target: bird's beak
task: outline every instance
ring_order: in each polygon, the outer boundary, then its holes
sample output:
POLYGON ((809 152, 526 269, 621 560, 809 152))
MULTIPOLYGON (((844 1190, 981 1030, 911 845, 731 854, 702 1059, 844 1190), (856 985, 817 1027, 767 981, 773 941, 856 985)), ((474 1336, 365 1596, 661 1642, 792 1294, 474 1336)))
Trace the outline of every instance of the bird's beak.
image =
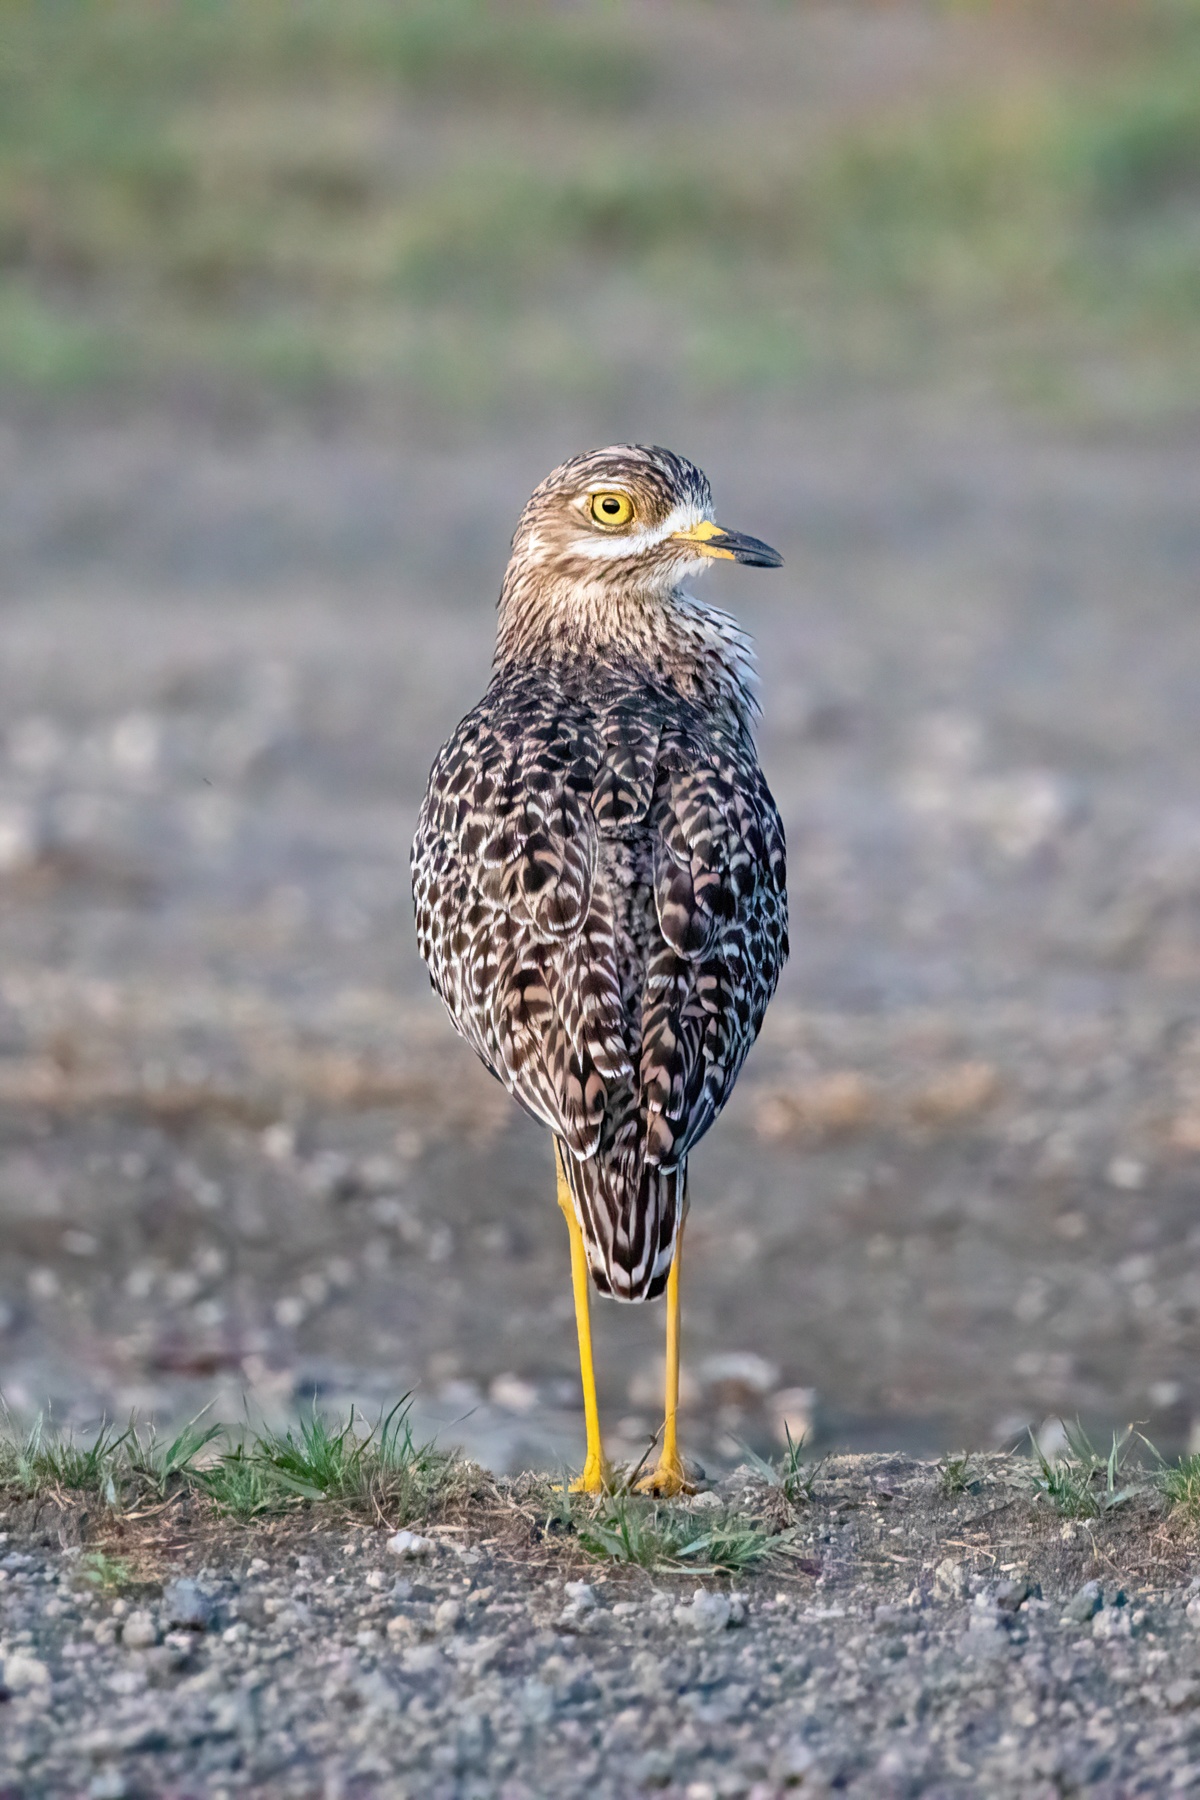
POLYGON ((783 560, 778 552, 760 540, 741 533, 727 531, 709 519, 686 530, 673 533, 672 540, 687 543, 703 556, 732 560, 745 564, 762 567, 781 567, 783 560))

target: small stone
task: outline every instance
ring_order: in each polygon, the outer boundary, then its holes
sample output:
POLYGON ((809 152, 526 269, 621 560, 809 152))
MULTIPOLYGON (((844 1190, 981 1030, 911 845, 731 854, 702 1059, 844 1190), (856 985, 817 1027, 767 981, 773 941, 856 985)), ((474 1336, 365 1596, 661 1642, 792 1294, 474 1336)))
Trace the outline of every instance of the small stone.
POLYGON ((382 1670, 376 1669, 361 1675, 354 1685, 355 1696, 368 1717, 398 1711, 400 1706, 400 1695, 382 1670))
POLYGON ((51 1679, 49 1670, 45 1663, 34 1657, 17 1652, 6 1657, 3 1664, 3 1685, 10 1693, 30 1695, 49 1688, 51 1679))
POLYGON ((1200 1594, 1198 1594, 1188 1601, 1186 1608, 1186 1616, 1193 1625, 1200 1627, 1200 1594))
POLYGON ((1015 1576, 998 1583, 995 1590, 996 1605, 1004 1612, 1015 1613, 1031 1598, 1040 1598, 1041 1590, 1039 1585, 1022 1576, 1015 1576))
POLYGON ((999 1657, 1006 1653, 1010 1642, 1004 1620, 993 1598, 981 1592, 976 1597, 969 1615, 967 1630, 960 1642, 960 1648, 965 1656, 976 1659, 985 1659, 999 1657))
POLYGON ((875 1627, 879 1631, 902 1635, 914 1632, 919 1629, 919 1615, 915 1609, 910 1606, 881 1603, 875 1607, 873 1617, 875 1627))
POLYGON ((87 1789, 88 1800, 126 1800, 130 1792, 127 1778, 119 1769, 110 1769, 99 1772, 92 1780, 87 1789))
POLYGON ((488 1395, 492 1403, 506 1410, 523 1416, 532 1412, 538 1406, 539 1394, 537 1387, 529 1381, 512 1372, 505 1372, 495 1377, 489 1386, 488 1395))
POLYGON ((967 1563, 951 1558, 944 1558, 934 1570, 934 1592, 937 1597, 949 1599, 964 1599, 968 1593, 970 1571, 967 1563))
POLYGON ((698 1367, 699 1378, 705 1389, 711 1392, 722 1392, 724 1397, 732 1399, 750 1398, 760 1400, 779 1384, 780 1376, 779 1368, 757 1353, 750 1351, 736 1351, 716 1354, 703 1358, 698 1367))
POLYGON ((724 1509, 725 1503, 720 1494, 710 1489, 691 1496, 686 1502, 690 1510, 701 1512, 709 1511, 718 1512, 724 1509))
POLYGON ((386 1540, 385 1549, 393 1555, 402 1558, 419 1558, 429 1555, 436 1547, 432 1540, 406 1529, 400 1529, 386 1540))
POLYGON ((581 1612, 596 1608, 600 1604, 594 1586, 584 1581, 564 1583, 564 1592, 569 1603, 581 1612))
POLYGON ((167 1584, 163 1592, 164 1616, 169 1627, 203 1632, 212 1624, 216 1609, 214 1600, 194 1580, 182 1578, 167 1584))
POLYGON ((740 1624, 746 1615, 744 1603, 727 1594, 699 1588, 694 1592, 691 1604, 676 1604, 673 1615, 676 1622, 707 1634, 715 1635, 732 1625, 740 1624))
POLYGON ((462 1607, 459 1601, 452 1599, 447 1599, 440 1602, 434 1610, 433 1617, 434 1628, 438 1631, 451 1631, 458 1625, 462 1617, 462 1607))
POLYGON ((124 1622, 122 1632, 122 1641, 126 1648, 137 1650, 147 1649, 158 1643, 158 1629, 153 1615, 144 1610, 132 1612, 124 1622))
POLYGON ((1103 1640, 1129 1638, 1132 1634, 1132 1623, 1128 1607, 1106 1607, 1095 1615, 1093 1622, 1093 1637, 1103 1640))
POLYGON ((770 1767, 771 1781, 786 1785, 803 1783, 815 1766, 814 1752, 802 1741, 796 1740, 783 1746, 773 1758, 770 1767))
POLYGON ((643 1753, 633 1766, 633 1775, 641 1790, 668 1787, 676 1761, 674 1753, 666 1749, 652 1749, 643 1753))
POLYGON ((388 1638, 394 1642, 413 1641, 418 1635, 418 1627, 415 1620, 411 1616, 404 1614, 396 1614, 388 1620, 386 1628, 388 1638))
POLYGON ((1163 1696, 1166 1706, 1173 1711, 1191 1710, 1200 1705, 1200 1682, 1185 1678, 1170 1682, 1164 1690, 1163 1696))
POLYGON ((1085 1623, 1092 1619, 1103 1607, 1103 1595, 1099 1582, 1091 1580, 1082 1585, 1066 1604, 1062 1616, 1066 1622, 1085 1623))

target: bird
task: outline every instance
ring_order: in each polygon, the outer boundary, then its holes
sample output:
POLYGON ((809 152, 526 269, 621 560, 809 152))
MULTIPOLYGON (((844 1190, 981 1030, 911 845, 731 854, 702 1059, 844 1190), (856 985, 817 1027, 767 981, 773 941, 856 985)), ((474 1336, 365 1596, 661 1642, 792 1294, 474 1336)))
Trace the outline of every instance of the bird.
POLYGON ((500 593, 494 662, 489 687, 437 754, 421 809, 410 861, 419 952, 455 1028, 522 1107, 553 1134, 558 1202, 568 1228, 586 1436, 585 1463, 572 1491, 599 1495, 615 1481, 603 1448, 591 1340, 589 1280, 600 1294, 631 1303, 667 1297, 664 1415, 656 1467, 636 1485, 659 1497, 695 1491, 692 1469, 679 1451, 680 1263, 691 1152, 723 1108, 759 1030, 788 953, 785 834, 754 745, 759 711, 753 645, 732 616, 695 598, 690 587, 715 561, 778 568, 783 558, 765 542, 715 524, 710 482, 694 463, 662 447, 630 444, 589 451, 564 462, 538 485, 520 515, 500 593))

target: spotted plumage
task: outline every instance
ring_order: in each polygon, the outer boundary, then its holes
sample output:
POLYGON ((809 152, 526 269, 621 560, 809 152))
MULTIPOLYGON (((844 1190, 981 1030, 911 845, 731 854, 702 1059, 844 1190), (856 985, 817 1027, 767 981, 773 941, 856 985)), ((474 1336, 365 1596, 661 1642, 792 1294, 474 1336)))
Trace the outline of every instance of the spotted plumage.
POLYGON ((622 446, 573 459, 538 487, 521 517, 501 595, 496 661, 490 687, 437 756, 421 813, 411 862, 420 950, 455 1026, 519 1102, 556 1135, 596 1287, 626 1301, 653 1298, 663 1290, 686 1204, 686 1157, 720 1112, 759 1029, 787 952, 784 834, 755 752, 751 647, 731 618, 691 597, 685 582, 715 557, 770 564, 779 560, 766 546, 714 527, 708 482, 693 464, 658 448, 622 446))

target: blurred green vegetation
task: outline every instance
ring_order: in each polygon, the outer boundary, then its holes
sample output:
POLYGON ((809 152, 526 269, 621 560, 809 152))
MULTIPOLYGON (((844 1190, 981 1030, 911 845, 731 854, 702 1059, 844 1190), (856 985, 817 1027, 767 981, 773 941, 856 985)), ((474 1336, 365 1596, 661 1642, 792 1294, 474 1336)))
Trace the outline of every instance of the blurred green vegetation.
POLYGON ((1098 385, 1133 410, 1192 405, 1200 392, 1200 0, 1151 0, 1126 14, 1100 3, 1077 56, 1059 40, 965 89, 903 95, 870 113, 831 106, 791 137, 786 96, 761 113, 668 104, 673 58, 641 10, 600 3, 574 8, 454 0, 6 0, 0 15, 0 384, 44 394, 116 387, 147 394, 184 382, 254 383, 292 395, 382 393, 470 411, 648 381, 700 388, 794 388, 835 373, 910 380, 934 372, 985 377, 1026 396, 1069 403, 1098 385))

